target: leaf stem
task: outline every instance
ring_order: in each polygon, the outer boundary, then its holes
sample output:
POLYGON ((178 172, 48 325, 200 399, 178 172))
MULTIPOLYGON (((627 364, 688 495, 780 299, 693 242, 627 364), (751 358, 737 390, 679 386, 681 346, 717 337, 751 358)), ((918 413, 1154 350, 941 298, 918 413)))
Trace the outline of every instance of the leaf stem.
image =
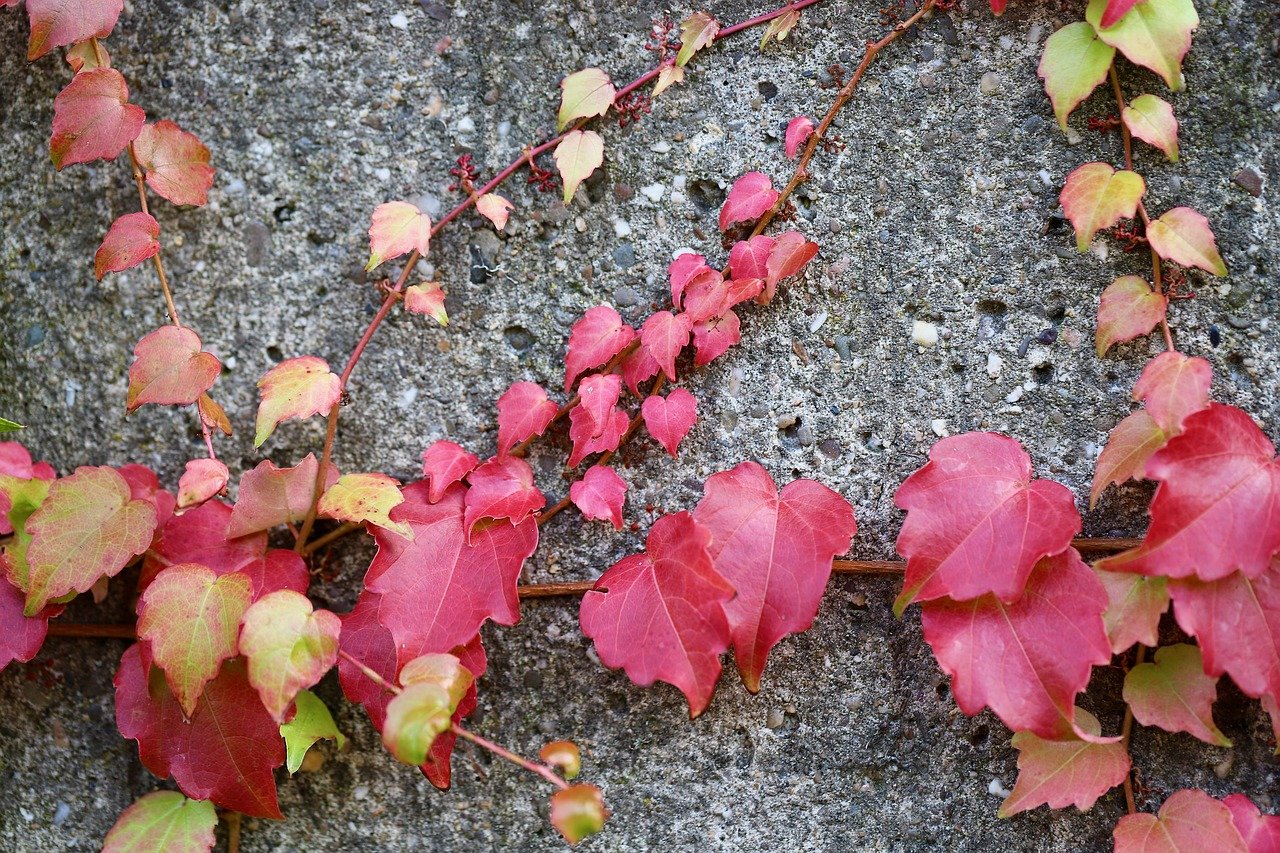
MULTIPOLYGON (((1129 749, 1134 721, 1132 706, 1126 703, 1124 716, 1121 731, 1121 743, 1127 755, 1129 749)), ((1132 764, 1130 772, 1126 773, 1123 783, 1123 790, 1128 814, 1136 813, 1136 805, 1132 781, 1132 764)), ((1139 643, 1133 665, 1135 667, 1143 663, 1147 648, 1139 643)))
POLYGON ((308 555, 349 534, 361 530, 363 525, 355 523, 343 523, 331 531, 313 540, 304 547, 301 552, 304 556, 308 555))
POLYGON ((344 650, 339 649, 338 653, 339 657, 349 662, 355 666, 368 678, 383 687, 387 691, 397 695, 401 693, 401 688, 389 682, 378 673, 344 650))
POLYGON ((479 735, 474 733, 454 722, 451 729, 459 736, 528 771, 542 777, 556 787, 563 790, 570 787, 568 783, 551 769, 545 765, 530 761, 479 735))
MULTIPOLYGON (((169 317, 173 325, 183 328, 178 313, 162 260, 161 254, 158 250, 152 257, 159 279, 169 317)), ((130 142, 127 147, 132 174, 138 190, 141 211, 150 216, 149 207, 144 176, 135 149, 134 143, 130 142)))

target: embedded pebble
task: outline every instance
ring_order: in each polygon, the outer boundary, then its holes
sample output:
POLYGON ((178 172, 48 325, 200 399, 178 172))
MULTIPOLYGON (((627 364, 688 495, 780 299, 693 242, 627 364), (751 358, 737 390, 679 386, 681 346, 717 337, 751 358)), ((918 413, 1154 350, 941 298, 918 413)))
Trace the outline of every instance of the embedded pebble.
POLYGON ((980 91, 985 95, 992 95, 997 93, 1000 89, 1000 78, 993 72, 987 72, 982 76, 979 86, 980 91))
POLYGON ((1000 377, 1003 367, 1003 359, 997 354, 993 352, 988 354, 987 360, 986 371, 989 376, 994 379, 1000 377))
POLYGON ((990 780, 987 789, 989 794, 1002 798, 1007 798, 1011 792, 1005 788, 998 778, 994 778, 990 780))
POLYGON ((771 729, 778 729, 784 724, 785 720, 784 712, 780 709, 774 708, 769 711, 767 716, 766 723, 767 727, 771 729))
POLYGON ((930 423, 931 429, 936 436, 944 438, 950 434, 949 433, 945 419, 933 419, 930 423))
POLYGON ((665 186, 660 183, 655 183, 641 188, 640 192, 651 201, 656 203, 661 200, 665 192, 665 186))
POLYGON ((389 18, 389 22, 392 27, 403 31, 407 31, 409 22, 407 16, 402 12, 397 12, 389 18))
POLYGON ((936 325, 929 322, 917 320, 913 322, 911 337, 914 342, 922 347, 931 347, 937 344, 938 340, 938 330, 936 325))
POLYGON ((811 333, 816 332, 821 328, 828 318, 828 312, 824 311, 820 311, 812 317, 809 326, 809 330, 811 333))
POLYGON ((614 220, 614 225, 615 235, 620 238, 627 238, 632 232, 632 226, 625 220, 614 220))

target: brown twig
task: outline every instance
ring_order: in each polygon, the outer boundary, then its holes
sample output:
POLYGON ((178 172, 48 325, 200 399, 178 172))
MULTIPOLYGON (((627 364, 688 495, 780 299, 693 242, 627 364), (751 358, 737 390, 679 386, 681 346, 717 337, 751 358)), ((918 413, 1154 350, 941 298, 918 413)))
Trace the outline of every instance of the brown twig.
MULTIPOLYGON (((1121 731, 1121 743, 1127 755, 1130 744, 1134 719, 1132 707, 1126 702, 1121 731)), ((1123 790, 1128 814, 1136 813, 1136 805, 1132 781, 1132 768, 1125 776, 1123 782, 1123 790)), ((1137 666, 1143 663, 1147 647, 1138 644, 1133 666, 1137 666)))
POLYGON ((331 531, 311 541, 301 551, 302 555, 306 556, 349 534, 363 529, 363 525, 355 523, 343 523, 331 531))
POLYGON ((238 853, 240 842, 242 815, 239 811, 229 810, 223 813, 223 817, 227 824, 228 836, 227 853, 238 853))

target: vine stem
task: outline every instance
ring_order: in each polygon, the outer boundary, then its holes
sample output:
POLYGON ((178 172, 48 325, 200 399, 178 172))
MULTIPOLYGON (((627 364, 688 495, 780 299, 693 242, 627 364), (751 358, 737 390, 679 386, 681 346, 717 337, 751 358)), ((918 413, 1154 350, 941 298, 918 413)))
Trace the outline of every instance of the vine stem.
MULTIPOLYGON (((1131 740, 1134 718, 1132 707, 1126 703, 1124 716, 1121 731, 1121 743, 1127 755, 1131 740)), ((1133 789, 1132 768, 1126 773, 1123 782, 1123 790, 1128 814, 1136 813, 1136 803, 1133 789)), ((1135 667, 1143 663, 1147 648, 1139 643, 1133 666, 1135 667)))
MULTIPOLYGON (((1126 103, 1114 62, 1109 69, 1108 74, 1120 114, 1119 128, 1123 145, 1126 170, 1133 171, 1132 138, 1128 127, 1123 120, 1123 114, 1126 107, 1126 103)), ((1153 247, 1148 243, 1152 261, 1154 285, 1156 293, 1163 293, 1161 258, 1153 247)), ((1160 323, 1161 331, 1167 351, 1176 351, 1167 317, 1162 317, 1160 323)), ((1145 230, 1150 224, 1150 218, 1143 203, 1139 200, 1137 208, 1145 230)))
POLYGON ((453 732, 459 736, 528 771, 541 777, 559 789, 564 790, 570 787, 566 781, 545 765, 530 761, 479 735, 474 733, 455 722, 451 724, 453 732))
MULTIPOLYGON (((478 197, 496 189, 522 166, 554 147, 569 133, 581 128, 590 121, 582 118, 563 132, 536 146, 523 150, 520 156, 446 214, 431 227, 431 238, 435 237, 450 222, 470 208, 478 197)), ((369 342, 392 308, 400 298, 411 272, 422 256, 415 250, 410 253, 396 282, 388 291, 379 309, 368 325, 352 352, 340 377, 341 390, 345 393, 349 379, 369 342)), ((330 410, 321 457, 311 503, 295 543, 295 552, 303 553, 315 520, 324 483, 324 474, 331 462, 337 427, 340 402, 330 410)), ((797 0, 774 10, 720 30, 717 40, 768 22, 787 13, 815 5, 823 0, 797 0)), ((662 68, 660 63, 617 91, 615 101, 656 79, 662 68)), ((935 0, 927 0, 926 8, 931 8, 935 0)))

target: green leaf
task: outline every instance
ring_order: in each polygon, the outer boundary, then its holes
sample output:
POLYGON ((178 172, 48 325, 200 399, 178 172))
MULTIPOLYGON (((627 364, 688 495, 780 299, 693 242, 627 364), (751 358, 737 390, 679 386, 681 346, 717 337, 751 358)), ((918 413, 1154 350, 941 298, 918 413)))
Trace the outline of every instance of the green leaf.
POLYGON ((1171 162, 1178 162, 1178 124, 1170 104, 1162 99, 1150 94, 1143 94, 1134 99, 1123 111, 1122 119, 1133 136, 1161 150, 1171 162))
POLYGON ((25 428, 24 426, 13 421, 0 417, 0 433, 20 430, 25 428))
POLYGON ((1132 709, 1135 719, 1143 725, 1156 726, 1170 732, 1186 732, 1208 743, 1229 748, 1233 743, 1215 726, 1212 715, 1212 706, 1217 694, 1217 678, 1205 675, 1200 648, 1189 644, 1178 644, 1157 649, 1153 663, 1140 664, 1129 671, 1124 682, 1123 697, 1132 709))
POLYGON ((539 756, 542 762, 559 770, 566 780, 572 780, 579 775, 581 768, 581 756, 579 748, 572 741, 558 740, 546 744, 540 751, 539 756))
POLYGON ((1126 170, 1116 171, 1106 163, 1094 162, 1081 165, 1068 176, 1060 197, 1064 212, 1075 228, 1078 251, 1086 251, 1098 230, 1111 227, 1124 218, 1132 218, 1145 191, 1145 181, 1135 172, 1126 170))
POLYGON ((453 710, 450 706, 449 695, 443 687, 431 682, 418 682, 406 687, 388 703, 382 737, 384 745, 397 760, 412 766, 423 764, 436 737, 450 729, 453 710))
POLYGON ((322 739, 335 740, 339 749, 345 748, 346 738, 338 729, 329 710, 322 700, 308 690, 301 690, 295 698, 295 714, 292 720, 279 726, 285 742, 287 751, 287 766, 290 773, 296 773, 301 766, 307 753, 316 742, 322 739))
POLYGON ((557 120, 557 132, 561 131, 572 122, 577 119, 604 115, 613 104, 616 93, 615 89, 607 74, 599 68, 588 68, 566 76, 561 82, 562 98, 557 120))
POLYGON ((8 475, 0 475, 0 491, 9 499, 10 507, 7 516, 15 536, 3 547, 3 559, 0 563, 0 568, 6 569, 13 585, 20 589, 26 589, 29 572, 27 554, 32 536, 25 529, 28 518, 40 507, 47 497, 52 481, 36 478, 26 480, 8 475))
POLYGON ((720 25, 715 19, 705 12, 695 12, 681 23, 681 47, 676 58, 676 65, 683 68, 696 52, 712 43, 719 31, 720 25))
POLYGON ((277 722, 282 722, 285 714, 299 691, 314 686, 337 661, 341 620, 328 610, 314 610, 308 597, 292 590, 280 590, 268 594, 252 604, 243 614, 243 627, 240 638, 240 651, 248 658, 248 677, 267 709, 277 722))
POLYGON ((553 155, 564 185, 564 201, 567 205, 572 199, 578 186, 592 174, 603 162, 603 138, 594 131, 575 130, 567 134, 557 146, 553 155))
POLYGON ((1131 62, 1149 69, 1161 76, 1172 90, 1177 91, 1185 87, 1180 64, 1191 44, 1191 34, 1200 22, 1191 0, 1144 0, 1138 3, 1115 25, 1105 28, 1101 27, 1101 18, 1107 5, 1107 0, 1090 0, 1085 17, 1103 41, 1117 49, 1131 62))
POLYGON ((1060 29, 1047 39, 1037 73, 1045 82, 1045 89, 1052 103, 1060 127, 1065 131, 1067 127, 1067 117, 1095 88, 1105 80, 1114 58, 1115 48, 1100 40, 1091 25, 1085 22, 1076 22, 1060 29))
POLYGON ((198 853, 211 850, 215 842, 216 812, 212 803, 204 800, 191 800, 177 792, 159 791, 144 796, 126 809, 109 832, 104 842, 103 853, 198 853))
POLYGON ((550 816, 551 822, 569 844, 575 844, 587 837, 601 831, 609 814, 603 802, 602 794, 596 786, 587 784, 578 784, 565 789, 558 790, 551 795, 550 816))
POLYGON ((408 523, 390 520, 389 512, 404 501, 398 481, 382 473, 344 474, 323 493, 318 508, 320 514, 331 518, 354 523, 368 522, 396 533, 411 540, 415 537, 408 523))

